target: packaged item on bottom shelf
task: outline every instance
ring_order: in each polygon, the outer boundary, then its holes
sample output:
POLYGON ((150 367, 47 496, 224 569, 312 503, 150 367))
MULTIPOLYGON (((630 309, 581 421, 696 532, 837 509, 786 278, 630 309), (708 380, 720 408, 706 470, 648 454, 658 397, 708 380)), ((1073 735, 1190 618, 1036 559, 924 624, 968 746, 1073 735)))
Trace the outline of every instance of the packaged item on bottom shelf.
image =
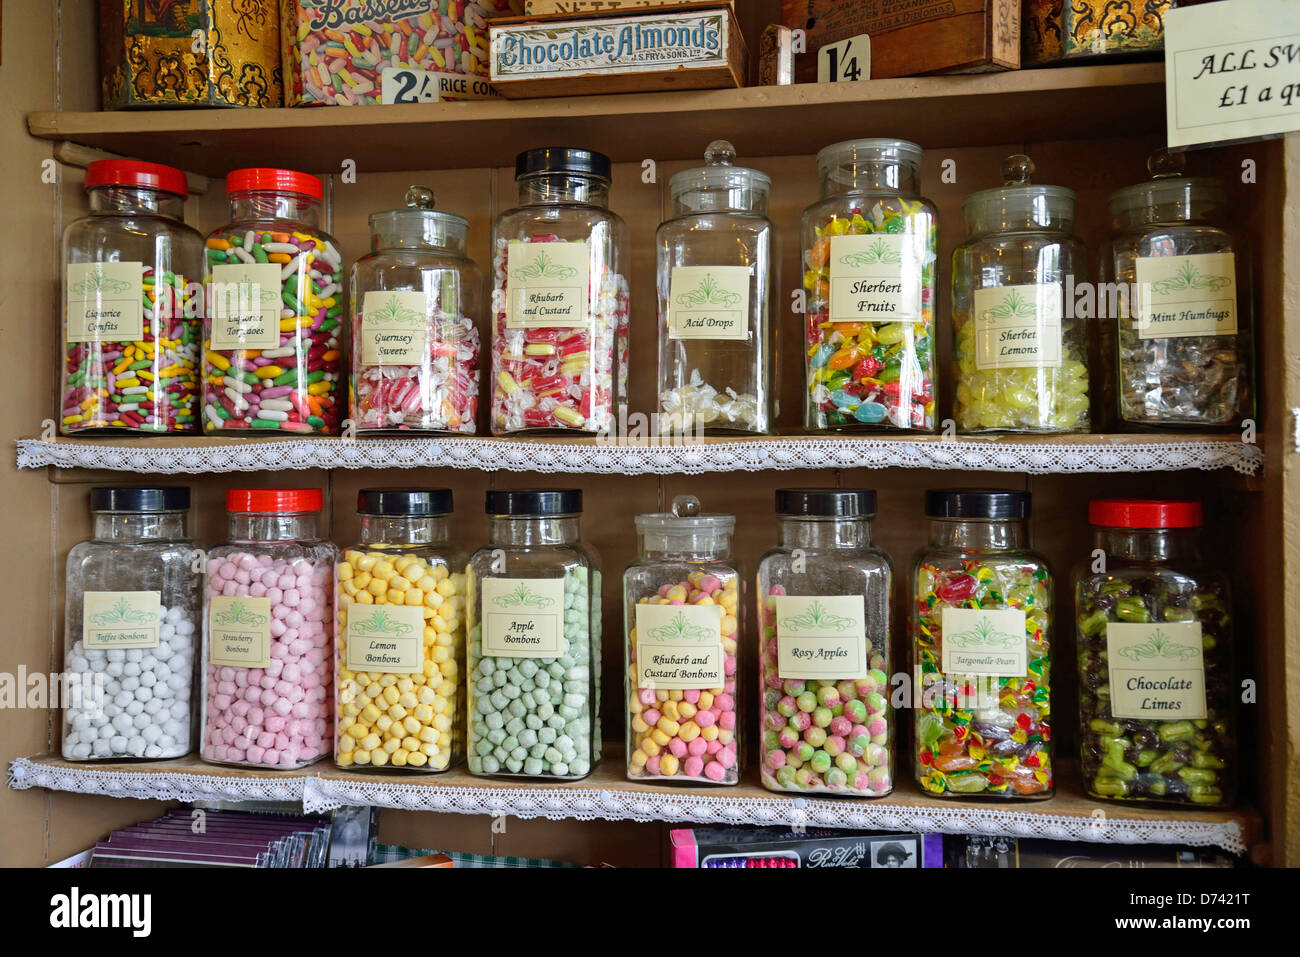
POLYGON ((275 815, 226 810, 203 810, 203 829, 196 830, 193 809, 177 807, 156 820, 114 831, 107 840, 95 844, 89 866, 95 868, 216 867, 228 868, 324 868, 330 845, 330 821, 324 817, 275 815))
POLYGON ((942 845, 938 835, 896 834, 828 829, 808 829, 721 827, 717 828, 674 829, 669 832, 673 868, 815 868, 858 869, 881 868, 934 868, 943 866, 942 845))
POLYGON ((376 850, 375 862, 370 867, 398 867, 409 866, 432 867, 452 867, 460 869, 557 869, 578 868, 579 864, 544 859, 504 856, 479 855, 451 850, 439 851, 380 844, 376 850), (429 862, 416 865, 409 863, 414 861, 429 862))
POLYGON ((1233 868, 1239 866, 1235 858, 1215 848, 1195 848, 1164 845, 1125 845, 1067 842, 984 835, 934 835, 942 841, 944 867, 973 869, 1004 868, 1117 868, 1136 869, 1159 868, 1233 868))

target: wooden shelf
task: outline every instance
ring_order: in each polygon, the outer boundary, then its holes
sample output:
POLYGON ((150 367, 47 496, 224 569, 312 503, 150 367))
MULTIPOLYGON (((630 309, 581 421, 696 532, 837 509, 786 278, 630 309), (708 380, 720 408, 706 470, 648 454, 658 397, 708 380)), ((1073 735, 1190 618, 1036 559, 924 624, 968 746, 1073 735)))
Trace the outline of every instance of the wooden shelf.
POLYGON ((974 76, 909 78, 710 91, 608 95, 571 98, 354 107, 30 113, 27 126, 33 135, 148 159, 214 177, 243 166, 282 166, 322 173, 339 172, 344 160, 354 160, 359 172, 511 165, 520 150, 548 142, 597 146, 617 161, 698 158, 703 143, 724 134, 743 156, 802 155, 835 141, 882 133, 916 141, 923 147, 970 146, 1145 134, 1163 131, 1165 100, 1162 62, 1027 70, 974 76))

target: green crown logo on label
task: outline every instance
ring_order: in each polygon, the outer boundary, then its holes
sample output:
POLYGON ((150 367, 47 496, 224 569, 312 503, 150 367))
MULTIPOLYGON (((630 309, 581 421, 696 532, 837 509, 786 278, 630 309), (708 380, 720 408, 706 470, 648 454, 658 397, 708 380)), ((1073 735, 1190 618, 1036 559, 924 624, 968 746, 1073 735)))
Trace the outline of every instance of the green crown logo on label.
POLYGON ((1185 660, 1197 656, 1198 648, 1176 643, 1157 628, 1147 638, 1145 642, 1127 647, 1120 651, 1120 655, 1132 661, 1137 662, 1154 658, 1185 660))
POLYGON ((679 611, 674 618, 664 625, 650 629, 647 633, 647 637, 658 640, 669 640, 681 638, 689 638, 702 639, 719 636, 720 632, 692 624, 688 621, 683 613, 679 611))
POLYGON ((351 628, 379 635, 405 636, 412 633, 413 629, 412 625, 397 620, 382 608, 376 608, 368 619, 352 619, 351 628))
POLYGON ((549 608, 555 604, 554 599, 550 597, 540 595, 530 589, 526 583, 520 582, 516 587, 506 593, 496 596, 492 599, 493 603, 502 608, 518 608, 525 607, 541 609, 549 608))
POLYGON ((1187 262, 1182 265, 1172 277, 1152 283, 1152 291, 1157 295, 1164 296, 1187 290, 1217 290, 1228 286, 1232 281, 1230 277, 1222 276, 1205 276, 1193 263, 1187 262))
POLYGON ((1017 290, 1012 289, 999 304, 985 311, 981 318, 988 321, 1015 318, 1033 318, 1037 312, 1036 304, 1027 299, 1017 290))
POLYGON ((795 632, 812 628, 842 632, 853 626, 855 622, 853 618, 832 614, 818 601, 814 600, 803 613, 782 619, 779 626, 786 631, 795 632))
POLYGON ((365 316, 366 321, 373 323, 387 325, 424 323, 425 317, 416 311, 402 306, 397 296, 390 296, 379 310, 365 316))
POLYGON ((957 648, 993 648, 1009 650, 1015 647, 1018 641, 1023 641, 1023 638, 998 630, 987 617, 983 617, 970 629, 950 635, 944 636, 944 641, 957 648))
POLYGON ((125 293, 130 290, 131 284, 122 280, 106 277, 102 265, 96 265, 86 277, 70 285, 70 293, 79 296, 88 296, 105 293, 125 293))
POLYGON ((240 601, 233 601, 226 611, 217 613, 213 617, 214 624, 223 625, 260 626, 267 624, 268 620, 267 616, 254 612, 240 601))
POLYGON ((107 610, 93 614, 89 617, 94 625, 105 626, 119 624, 147 624, 156 620, 157 615, 152 613, 131 607, 130 603, 124 598, 119 598, 107 610))
POLYGON ((576 276, 578 272, 575 268, 558 264, 552 261, 545 251, 538 253, 529 264, 517 268, 511 271, 510 275, 513 279, 524 281, 541 278, 560 280, 570 279, 576 276))
POLYGON ((694 289, 684 292, 677 297, 678 304, 686 307, 710 305, 732 306, 737 304, 741 298, 738 294, 726 290, 721 287, 710 272, 694 289))
POLYGON ((840 261, 844 265, 856 268, 868 265, 885 264, 898 264, 902 262, 902 257, 891 245, 880 238, 876 238, 867 248, 841 257, 840 261))

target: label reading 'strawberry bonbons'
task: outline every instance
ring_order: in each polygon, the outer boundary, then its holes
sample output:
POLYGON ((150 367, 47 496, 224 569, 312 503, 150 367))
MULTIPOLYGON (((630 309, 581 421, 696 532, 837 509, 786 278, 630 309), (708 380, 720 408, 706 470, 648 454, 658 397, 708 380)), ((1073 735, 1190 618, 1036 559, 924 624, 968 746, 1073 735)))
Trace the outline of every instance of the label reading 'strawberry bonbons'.
POLYGON ((866 657, 865 598, 860 595, 848 596, 779 596, 774 598, 778 649, 778 672, 781 678, 831 680, 854 680, 867 674, 868 668, 866 657))
POLYGON ((479 587, 482 597, 482 643, 484 656, 519 658, 554 658, 563 654, 564 582, 562 578, 534 579, 487 578, 480 580, 479 587))
POLYGON ((265 597, 213 596, 209 599, 209 662, 214 665, 248 668, 267 668, 270 658, 272 608, 270 599, 265 597))

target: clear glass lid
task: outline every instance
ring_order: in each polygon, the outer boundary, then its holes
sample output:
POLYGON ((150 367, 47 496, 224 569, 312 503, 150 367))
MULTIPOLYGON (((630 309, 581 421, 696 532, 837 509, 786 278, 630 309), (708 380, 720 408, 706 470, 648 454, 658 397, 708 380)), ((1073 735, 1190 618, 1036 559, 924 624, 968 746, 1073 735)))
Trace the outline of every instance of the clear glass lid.
POLYGON ((468 220, 459 215, 435 209, 435 193, 428 186, 412 185, 405 194, 405 207, 373 213, 369 218, 373 249, 395 248, 428 249, 463 253, 469 225, 468 220))
POLYGON ((644 551, 668 551, 713 552, 724 554, 728 551, 731 536, 735 526, 735 516, 725 514, 703 514, 699 499, 692 495, 680 495, 673 499, 670 512, 641 514, 635 517, 635 526, 642 537, 644 551))
POLYGON ((1005 157, 1001 165, 1003 186, 972 193, 962 201, 968 232, 972 234, 1038 229, 1068 232, 1073 227, 1076 195, 1073 190, 1064 187, 1030 184, 1035 167, 1031 158, 1023 153, 1005 157))
POLYGON ((1220 209, 1226 204, 1226 195, 1222 182, 1213 178, 1183 176, 1185 161, 1183 153, 1161 149, 1150 155, 1146 166, 1153 177, 1148 181, 1119 189, 1110 195, 1108 202, 1111 215, 1118 220, 1128 222, 1162 223, 1204 218, 1213 210, 1220 209))
POLYGON ((709 144, 704 154, 705 165, 677 173, 670 179, 670 191, 675 215, 699 212, 722 211, 738 211, 766 215, 771 183, 769 175, 756 170, 735 166, 736 150, 727 140, 715 140, 709 144))
POLYGON ((908 141, 872 138, 840 142, 823 148, 817 155, 817 164, 822 186, 822 195, 827 196, 855 190, 878 189, 914 193, 919 190, 922 150, 920 146, 908 141))

